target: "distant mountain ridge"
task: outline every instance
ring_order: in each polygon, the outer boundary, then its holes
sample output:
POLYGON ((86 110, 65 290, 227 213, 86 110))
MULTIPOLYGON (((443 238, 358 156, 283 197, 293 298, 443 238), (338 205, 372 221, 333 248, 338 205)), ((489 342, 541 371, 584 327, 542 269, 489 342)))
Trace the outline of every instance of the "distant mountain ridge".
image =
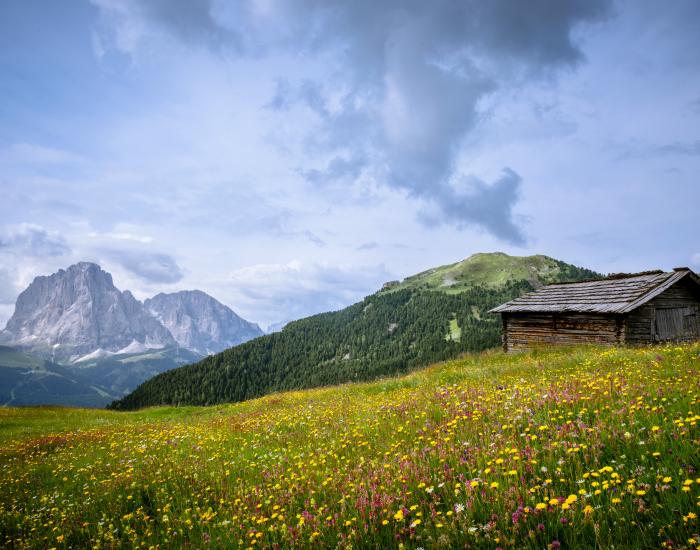
POLYGON ((130 394, 112 404, 113 408, 127 410, 146 406, 166 404, 187 404, 202 405, 253 398, 270 392, 336 384, 348 381, 365 380, 398 373, 457 356, 461 353, 498 346, 500 342, 500 318, 487 314, 489 309, 547 283, 594 278, 600 274, 545 256, 516 257, 500 253, 474 255, 460 262, 431 269, 399 281, 389 282, 379 291, 340 311, 325 313, 287 323, 284 329, 205 358, 200 362, 169 371, 147 381, 130 394))
POLYGON ((176 341, 183 348, 205 355, 213 354, 264 334, 258 325, 243 319, 228 307, 200 290, 192 291, 182 291, 169 294, 161 293, 143 302, 145 309, 165 326, 176 341))
POLYGON ((183 291, 170 294, 160 294, 142 304, 127 290, 121 291, 114 286, 111 275, 94 263, 82 262, 48 276, 38 276, 18 298, 14 313, 4 330, 0 332, 0 343, 13 346, 53 361, 72 363, 117 354, 139 353, 178 346, 201 355, 214 353, 264 334, 258 326, 243 319, 230 309, 202 291, 183 291))

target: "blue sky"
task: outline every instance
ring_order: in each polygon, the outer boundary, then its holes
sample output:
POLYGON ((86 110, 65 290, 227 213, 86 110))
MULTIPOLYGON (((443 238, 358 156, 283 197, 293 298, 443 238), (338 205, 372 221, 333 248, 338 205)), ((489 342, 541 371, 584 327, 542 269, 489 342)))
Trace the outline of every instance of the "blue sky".
POLYGON ((539 1, 534 2, 275 0, 228 2, 216 0, 103 0, 64 2, 10 0, 0 4, 0 325, 11 315, 16 295, 35 277, 82 260, 97 261, 114 275, 115 283, 142 299, 161 291, 201 288, 262 326, 350 304, 390 280, 466 257, 474 252, 499 250, 518 255, 541 253, 606 273, 683 266, 700 267, 700 4, 692 0, 667 2, 539 1))

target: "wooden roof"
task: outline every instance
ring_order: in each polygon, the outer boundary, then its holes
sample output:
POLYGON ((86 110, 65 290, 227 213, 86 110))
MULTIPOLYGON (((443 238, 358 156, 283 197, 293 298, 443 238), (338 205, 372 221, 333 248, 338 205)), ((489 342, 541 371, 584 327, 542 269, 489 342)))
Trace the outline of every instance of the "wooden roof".
POLYGON ((627 313, 637 308, 661 293, 682 279, 688 277, 700 287, 700 278, 688 268, 678 268, 671 272, 653 271, 635 274, 620 274, 596 280, 566 283, 551 284, 490 310, 491 313, 523 312, 578 312, 601 313, 627 313))

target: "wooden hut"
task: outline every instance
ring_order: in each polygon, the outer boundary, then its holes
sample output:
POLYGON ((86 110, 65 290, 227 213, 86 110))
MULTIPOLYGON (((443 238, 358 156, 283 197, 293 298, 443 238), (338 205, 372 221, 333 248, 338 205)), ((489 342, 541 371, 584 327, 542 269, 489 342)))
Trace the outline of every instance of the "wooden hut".
POLYGON ((651 271, 642 273, 613 275, 602 279, 578 282, 552 284, 492 309, 491 313, 500 313, 502 317, 502 338, 504 351, 511 352, 545 344, 568 344, 589 343, 612 344, 646 344, 668 341, 690 341, 700 339, 700 277, 688 268, 676 268, 673 272, 651 271))

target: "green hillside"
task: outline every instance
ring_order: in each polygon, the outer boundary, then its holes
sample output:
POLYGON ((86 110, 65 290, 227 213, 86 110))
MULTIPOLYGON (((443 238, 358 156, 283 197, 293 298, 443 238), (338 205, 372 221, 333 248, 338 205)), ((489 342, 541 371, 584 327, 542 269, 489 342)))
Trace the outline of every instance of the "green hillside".
POLYGON ((65 366, 56 364, 21 352, 5 346, 0 346, 0 406, 21 406, 45 404, 58 404, 76 406, 103 407, 122 394, 113 392, 87 379, 83 374, 65 366))
POLYGON ((201 358, 199 354, 176 348, 171 348, 144 353, 115 355, 74 364, 57 364, 6 346, 0 346, 0 406, 55 405, 82 407, 104 407, 118 398, 123 396, 144 381, 158 374, 201 358))
POLYGON ((400 373, 438 361, 455 357, 464 352, 478 351, 500 345, 500 318, 486 313, 492 307, 532 290, 534 286, 547 282, 595 277, 594 272, 541 256, 518 258, 496 253, 475 255, 460 263, 435 269, 409 278, 402 283, 385 285, 385 289, 341 311, 321 314, 290 323, 281 332, 262 337, 206 358, 199 362, 152 378, 112 406, 120 410, 163 404, 181 405, 186 404, 202 405, 245 400, 275 391, 315 387, 400 373), (444 285, 446 275, 455 280, 456 284, 444 285))
POLYGON ((342 548, 415 550, 421 548, 526 549, 697 548, 700 529, 700 344, 647 348, 562 348, 511 355, 491 351, 436 365, 408 375, 366 383, 275 394, 257 400, 205 408, 152 408, 130 413, 54 408, 0 408, 0 548, 342 548))
POLYGON ((477 253, 462 261, 453 264, 437 267, 409 277, 401 282, 389 283, 384 292, 396 291, 401 289, 424 290, 437 290, 448 293, 459 293, 479 285, 493 288, 502 286, 512 281, 528 281, 534 286, 569 280, 577 280, 583 277, 596 277, 596 273, 576 267, 543 255, 520 257, 497 252, 495 253, 477 253))

